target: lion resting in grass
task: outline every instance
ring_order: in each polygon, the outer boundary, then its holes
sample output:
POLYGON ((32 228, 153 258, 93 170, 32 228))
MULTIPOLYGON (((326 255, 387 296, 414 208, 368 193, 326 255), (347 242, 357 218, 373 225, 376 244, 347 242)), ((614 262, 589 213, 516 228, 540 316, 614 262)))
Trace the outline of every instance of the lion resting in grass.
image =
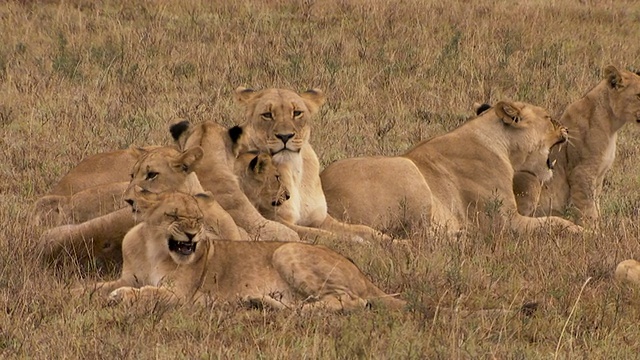
MULTIPOLYGON (((323 246, 292 242, 270 242, 224 241, 208 230, 206 218, 208 203, 214 200, 209 193, 193 196, 177 192, 167 192, 162 194, 141 193, 136 196, 138 205, 144 220, 128 232, 123 242, 123 267, 121 277, 115 281, 95 284, 90 290, 108 296, 112 303, 124 302, 128 304, 139 302, 154 304, 159 301, 170 304, 183 303, 207 303, 211 300, 222 301, 241 301, 249 304, 281 309, 299 306, 303 309, 322 308, 333 310, 348 310, 362 308, 372 303, 394 308, 403 308, 405 302, 385 293, 377 287, 348 259, 323 246)), ((75 293, 84 292, 78 288, 75 293)))
POLYGON ((569 145, 551 151, 550 159, 555 162, 554 175, 550 181, 543 185, 534 178, 522 173, 517 173, 514 179, 514 188, 517 193, 518 208, 522 214, 539 216, 548 215, 565 215, 569 212, 579 224, 591 222, 599 217, 598 200, 602 190, 604 177, 612 165, 615 158, 617 132, 625 123, 640 123, 640 75, 629 71, 619 70, 613 66, 607 66, 604 71, 604 79, 582 98, 568 106, 559 121, 569 129, 569 145))
POLYGON ((245 109, 244 121, 240 123, 244 145, 251 150, 256 150, 270 153, 280 173, 280 179, 290 192, 290 200, 268 213, 262 213, 268 218, 273 218, 297 231, 302 237, 329 236, 333 233, 342 233, 360 240, 383 237, 381 233, 367 226, 347 224, 336 220, 327 213, 327 207, 319 176, 319 162, 316 154, 309 142, 311 129, 310 122, 312 117, 325 102, 325 97, 320 90, 314 89, 299 94, 286 89, 267 89, 258 91, 241 87, 236 90, 236 99, 245 109))
POLYGON ((638 261, 631 259, 620 262, 617 266, 615 272, 615 276, 616 280, 634 285, 635 286, 640 286, 640 264, 638 261))
MULTIPOLYGON (((83 259, 90 255, 95 255, 99 260, 120 262, 121 256, 120 245, 124 236, 137 222, 135 211, 136 207, 132 190, 137 186, 148 192, 159 192, 174 190, 195 194, 203 191, 198 179, 193 171, 195 166, 203 157, 203 148, 195 147, 183 152, 169 147, 156 147, 149 150, 140 148, 136 149, 138 161, 132 166, 128 187, 122 196, 131 205, 107 214, 93 218, 82 223, 57 226, 46 231, 42 234, 39 242, 40 250, 46 258, 59 258, 61 254, 67 253, 83 259)), ((234 240, 240 240, 239 231, 231 218, 221 207, 217 206, 215 210, 216 215, 214 221, 208 224, 215 228, 226 238, 234 240)), ((95 197, 87 192, 85 202, 95 201, 95 197)), ((98 188, 98 185, 88 189, 98 188)))
POLYGON ((502 101, 476 118, 448 133, 422 142, 400 157, 368 157, 340 160, 329 166, 320 174, 330 213, 339 218, 365 224, 384 231, 409 234, 423 226, 455 233, 471 223, 488 224, 496 221, 515 231, 528 232, 549 225, 557 225, 572 231, 581 231, 580 227, 559 217, 535 218, 519 215, 511 185, 515 171, 523 171, 542 181, 548 180, 552 174, 547 160, 550 148, 567 140, 567 130, 553 121, 544 109, 526 103, 502 101))
POLYGON ((296 233, 282 224, 264 218, 252 204, 242 190, 234 171, 236 157, 241 146, 237 141, 242 130, 236 127, 226 129, 214 122, 205 122, 194 125, 184 121, 171 126, 170 130, 177 146, 185 152, 194 147, 200 147, 204 149, 204 157, 195 165, 194 169, 204 189, 213 193, 215 198, 232 217, 238 226, 244 229, 252 239, 263 240, 296 241, 301 240, 296 233))
POLYGON ((49 193, 36 201, 33 207, 32 218, 34 225, 51 226, 80 223, 99 216, 105 215, 125 206, 122 200, 122 195, 128 186, 129 180, 129 171, 139 159, 140 155, 150 150, 157 148, 157 145, 144 148, 132 147, 126 149, 92 155, 82 161, 65 175, 53 188, 49 193))
POLYGON ((290 196, 288 189, 284 186, 280 180, 280 174, 270 154, 264 153, 260 153, 246 152, 248 153, 239 154, 234 165, 234 170, 239 181, 240 187, 254 207, 261 213, 267 213, 271 212, 273 208, 281 206, 285 201, 289 200, 290 196))

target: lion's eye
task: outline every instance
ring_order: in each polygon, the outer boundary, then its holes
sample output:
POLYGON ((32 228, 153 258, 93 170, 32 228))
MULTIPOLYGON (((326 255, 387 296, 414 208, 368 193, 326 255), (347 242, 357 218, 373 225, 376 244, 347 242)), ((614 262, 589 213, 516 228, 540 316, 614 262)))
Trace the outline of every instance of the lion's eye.
POLYGON ((275 176, 277 182, 280 182, 280 176, 278 175, 275 176))
POLYGON ((269 120, 273 119, 273 116, 271 112, 264 112, 266 113, 262 113, 261 116, 264 119, 269 120))
POLYGON ((303 112, 298 110, 294 110, 296 111, 293 111, 293 114, 294 118, 300 118, 298 117, 302 116, 303 112))
POLYGON ((170 218, 177 220, 179 218, 177 214, 172 212, 173 213, 164 213, 164 215, 170 218))
POLYGON ((154 180, 160 174, 157 172, 153 172, 151 171, 147 173, 146 178, 148 180, 154 180))
POLYGON ((133 180, 134 179, 134 175, 132 172, 130 175, 130 179, 133 180))

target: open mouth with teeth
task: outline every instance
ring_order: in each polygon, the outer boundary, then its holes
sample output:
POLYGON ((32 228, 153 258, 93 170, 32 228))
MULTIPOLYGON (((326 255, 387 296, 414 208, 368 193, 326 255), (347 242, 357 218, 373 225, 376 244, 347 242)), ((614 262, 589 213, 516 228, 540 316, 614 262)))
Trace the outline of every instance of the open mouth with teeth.
POLYGON ((186 256, 193 254, 196 250, 197 242, 189 241, 181 241, 175 240, 173 237, 168 239, 168 246, 170 251, 186 256))

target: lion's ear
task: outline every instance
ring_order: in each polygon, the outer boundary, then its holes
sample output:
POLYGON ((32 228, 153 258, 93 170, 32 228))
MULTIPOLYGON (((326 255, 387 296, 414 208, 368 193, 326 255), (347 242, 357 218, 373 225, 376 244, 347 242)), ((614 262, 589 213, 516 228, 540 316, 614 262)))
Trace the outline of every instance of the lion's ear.
POLYGON ((321 106, 325 103, 326 99, 324 93, 319 89, 315 88, 306 91, 300 94, 301 97, 307 106, 311 114, 315 114, 321 106))
POLYGON ((268 165, 271 160, 270 156, 266 154, 262 153, 253 158, 250 162, 249 165, 249 169, 256 174, 261 174, 265 169, 268 165))
POLYGON ((618 69, 614 66, 610 65, 605 68, 604 73, 605 71, 605 78, 610 88, 614 89, 618 89, 624 86, 622 76, 618 69))
POLYGON ((239 86, 235 91, 234 98, 237 102, 242 104, 246 104, 255 96, 256 92, 256 91, 252 89, 239 86))
POLYGON ((144 155, 148 153, 148 150, 144 148, 136 146, 131 146, 130 149, 133 153, 134 157, 137 159, 139 159, 144 155))
POLYGON ((478 116, 480 115, 492 107, 490 105, 486 103, 481 104, 476 102, 473 104, 473 108, 476 115, 478 116))
POLYGON ((499 101, 494 107, 497 115, 505 124, 510 125, 515 125, 520 123, 521 117, 521 111, 514 103, 503 101, 499 101))
POLYGON ((180 166, 182 171, 188 173, 192 172, 195 165, 203 158, 204 152, 202 148, 198 146, 196 146, 185 151, 181 154, 178 160, 178 166, 180 166))

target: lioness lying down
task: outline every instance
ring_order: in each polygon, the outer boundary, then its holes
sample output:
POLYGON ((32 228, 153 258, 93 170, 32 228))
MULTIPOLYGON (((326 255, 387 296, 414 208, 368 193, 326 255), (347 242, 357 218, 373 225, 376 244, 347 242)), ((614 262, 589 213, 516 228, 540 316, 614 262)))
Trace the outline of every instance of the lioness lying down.
POLYGON ((625 282, 637 287, 640 286, 640 264, 638 261, 631 259, 620 262, 617 266, 615 272, 615 279, 621 282, 625 282))
MULTIPOLYGON (((150 150, 136 149, 138 161, 130 169, 130 180, 124 194, 119 195, 132 204, 102 216, 95 217, 82 223, 57 226, 46 231, 42 234, 39 242, 40 250, 46 259, 58 259, 64 254, 75 258, 84 259, 92 255, 101 261, 114 262, 119 263, 121 258, 121 243, 124 236, 137 222, 135 214, 132 210, 135 206, 133 187, 140 187, 148 192, 159 192, 173 190, 199 194, 203 190, 193 170, 203 156, 203 150, 197 146, 183 152, 169 147, 156 147, 150 150)), ((232 240, 240 240, 239 231, 232 219, 222 208, 217 206, 215 222, 208 224, 216 229, 226 238, 232 240)), ((82 202, 96 201, 93 193, 89 193, 82 202)), ((73 198, 84 193, 84 191, 73 195, 73 198)))
POLYGON ((598 202, 602 190, 604 178, 614 162, 618 129, 627 123, 640 123, 640 74, 618 69, 612 65, 605 68, 602 81, 587 93, 584 97, 568 106, 559 121, 569 129, 569 145, 552 150, 550 157, 551 161, 556 163, 553 177, 544 186, 529 174, 520 172, 514 177, 514 187, 517 197, 518 208, 521 213, 528 216, 561 215, 569 215, 579 223, 592 222, 600 216, 598 202))
POLYGON ((352 262, 326 247, 302 243, 223 241, 207 230, 206 221, 207 214, 206 204, 214 200, 210 194, 189 195, 177 192, 160 193, 137 193, 137 204, 144 220, 128 232, 123 242, 123 267, 121 277, 115 281, 95 284, 90 290, 104 295, 108 294, 112 302, 161 301, 169 303, 207 302, 211 300, 240 301, 279 309, 300 306, 304 309, 319 307, 334 310, 347 310, 364 307, 371 303, 394 308, 402 308, 405 302, 385 293, 374 285, 352 262))
POLYGON ((556 225, 578 232, 580 227, 559 217, 533 218, 518 214, 512 187, 513 174, 517 171, 527 172, 541 181, 547 181, 552 174, 547 161, 550 148, 567 140, 567 130, 553 121, 544 109, 526 103, 502 101, 475 119, 446 134, 422 142, 400 157, 369 157, 341 160, 330 165, 320 174, 330 214, 336 217, 368 225, 378 229, 397 233, 410 232, 423 225, 455 232, 466 227, 471 222, 479 221, 481 224, 497 220, 515 231, 528 232, 548 225, 556 225))
POLYGON ((110 213, 126 206, 122 200, 122 196, 129 184, 129 169, 138 161, 140 156, 148 151, 158 148, 156 145, 143 148, 135 147, 92 155, 84 159, 64 176, 51 190, 48 194, 38 199, 33 206, 32 217, 33 224, 39 226, 56 226, 64 224, 77 224, 110 213))

